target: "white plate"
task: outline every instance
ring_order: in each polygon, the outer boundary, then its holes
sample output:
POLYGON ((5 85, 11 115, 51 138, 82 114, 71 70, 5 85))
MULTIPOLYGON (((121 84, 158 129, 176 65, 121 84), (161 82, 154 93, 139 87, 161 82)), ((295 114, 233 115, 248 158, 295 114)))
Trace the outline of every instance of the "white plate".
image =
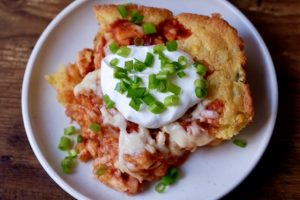
POLYGON ((91 164, 79 164, 74 175, 64 175, 60 169, 60 161, 65 156, 65 152, 60 152, 57 148, 58 141, 63 132, 63 128, 69 125, 69 119, 65 116, 63 107, 56 101, 54 89, 50 87, 44 79, 44 75, 55 72, 59 65, 74 61, 76 53, 83 48, 92 47, 92 42, 98 28, 92 9, 93 5, 100 3, 122 3, 115 0, 91 1, 78 0, 67 7, 53 20, 41 36, 36 45, 29 60, 24 77, 22 96, 22 110, 24 122, 28 138, 34 152, 43 167, 54 181, 70 194, 78 199, 137 199, 152 200, 157 198, 162 199, 217 199, 225 195, 235 187, 249 174, 263 154, 271 136, 276 118, 277 111, 278 95, 276 78, 272 61, 265 44, 256 30, 243 14, 226 1, 220 0, 191 0, 187 1, 173 0, 141 0, 130 0, 147 6, 154 6, 168 8, 176 14, 182 12, 196 13, 209 15, 214 12, 219 12, 232 25, 239 31, 239 35, 245 40, 245 46, 248 59, 247 72, 253 95, 256 112, 254 120, 238 137, 248 140, 248 146, 243 149, 228 142, 214 148, 202 148, 192 154, 186 163, 182 166, 183 178, 175 185, 170 188, 163 194, 157 194, 154 190, 153 185, 140 194, 132 197, 113 191, 92 178, 91 164))

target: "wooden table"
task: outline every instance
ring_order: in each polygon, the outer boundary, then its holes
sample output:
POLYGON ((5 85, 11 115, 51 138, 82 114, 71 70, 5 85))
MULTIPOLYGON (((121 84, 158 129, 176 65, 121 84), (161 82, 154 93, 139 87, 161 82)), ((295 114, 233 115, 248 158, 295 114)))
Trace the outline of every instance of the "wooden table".
MULTIPOLYGON (((278 117, 273 137, 265 154, 255 169, 245 181, 224 199, 228 200, 235 199, 300 199, 300 64, 300 0, 231 0, 251 20, 261 34, 267 45, 273 58, 278 78, 280 99, 278 117)), ((23 125, 21 113, 21 89, 23 75, 27 61, 34 46, 41 33, 47 25, 71 0, 0 0, 0 125, 0 199, 74 199, 63 191, 45 172, 34 155, 27 139, 23 125)))

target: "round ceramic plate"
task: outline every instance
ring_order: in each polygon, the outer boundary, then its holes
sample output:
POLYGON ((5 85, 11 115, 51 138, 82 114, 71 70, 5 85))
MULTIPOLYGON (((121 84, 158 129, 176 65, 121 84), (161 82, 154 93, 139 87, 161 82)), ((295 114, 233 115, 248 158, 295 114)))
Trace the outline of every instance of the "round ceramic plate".
POLYGON ((176 14, 183 12, 195 13, 209 15, 216 12, 221 13, 222 17, 238 30, 240 36, 244 39, 246 52, 248 60, 247 69, 248 79, 252 89, 256 114, 252 123, 244 129, 238 137, 248 140, 247 148, 240 148, 228 142, 213 148, 202 148, 193 153, 181 168, 183 176, 178 183, 171 187, 163 194, 156 193, 153 184, 146 188, 144 192, 135 196, 128 196, 108 188, 93 178, 92 173, 92 168, 90 163, 85 164, 81 163, 77 166, 76 171, 73 175, 64 175, 60 168, 60 162, 66 153, 58 150, 57 145, 60 137, 63 133, 63 128, 69 126, 70 120, 65 116, 63 107, 56 100, 55 90, 45 81, 44 76, 55 72, 61 64, 66 64, 75 60, 76 53, 83 48, 92 47, 93 38, 99 28, 94 16, 92 9, 95 4, 116 3, 127 3, 128 1, 105 0, 101 1, 91 0, 87 1, 79 0, 74 2, 62 11, 50 24, 41 36, 36 45, 29 60, 24 77, 22 96, 22 109, 25 127, 29 141, 36 156, 43 167, 54 181, 67 192, 78 199, 139 199, 150 200, 158 198, 162 200, 167 199, 218 199, 232 190, 249 174, 263 154, 271 136, 273 129, 277 112, 277 83, 273 64, 268 51, 259 34, 245 16, 228 2, 223 0, 191 0, 187 1, 177 0, 131 0, 130 2, 137 3, 142 5, 160 7, 169 9, 176 14))

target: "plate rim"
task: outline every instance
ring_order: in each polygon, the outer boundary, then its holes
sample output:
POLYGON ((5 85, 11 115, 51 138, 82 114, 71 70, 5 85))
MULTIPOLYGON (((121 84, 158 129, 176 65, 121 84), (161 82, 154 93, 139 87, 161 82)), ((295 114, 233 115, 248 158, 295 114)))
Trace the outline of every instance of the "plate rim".
MULTIPOLYGON (((80 199, 90 199, 74 189, 61 178, 53 168, 49 165, 41 151, 38 147, 37 141, 31 124, 31 119, 29 111, 29 89, 32 73, 37 56, 49 34, 53 31, 60 21, 61 21, 74 10, 87 1, 79 0, 71 3, 63 9, 60 12, 49 24, 40 36, 33 49, 30 55, 28 62, 26 66, 22 84, 21 100, 22 114, 25 131, 31 147, 39 162, 47 173, 54 181, 58 185, 66 192, 75 198, 80 199)), ((271 72, 270 83, 273 88, 271 95, 273 99, 274 109, 271 105, 271 111, 274 115, 271 118, 269 128, 270 132, 264 142, 263 146, 259 150, 255 158, 243 175, 239 177, 239 180, 225 191, 215 196, 216 200, 228 194, 247 178, 261 159, 269 143, 274 130, 278 111, 278 84, 273 61, 269 51, 261 36, 252 23, 241 11, 228 1, 220 0, 214 0, 221 3, 239 16, 246 26, 251 30, 253 35, 258 42, 263 53, 268 71, 271 72)))

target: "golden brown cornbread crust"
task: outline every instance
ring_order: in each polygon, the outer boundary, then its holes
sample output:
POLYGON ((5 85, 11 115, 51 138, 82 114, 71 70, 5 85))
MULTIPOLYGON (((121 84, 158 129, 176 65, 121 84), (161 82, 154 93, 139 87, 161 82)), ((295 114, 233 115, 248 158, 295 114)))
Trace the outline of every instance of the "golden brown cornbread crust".
MULTIPOLYGON (((243 41, 238 35, 237 31, 221 18, 219 14, 214 14, 210 17, 201 15, 185 13, 173 16, 171 10, 133 5, 127 6, 128 11, 137 10, 144 16, 144 22, 150 22, 156 25, 165 20, 175 17, 185 28, 189 29, 193 33, 189 37, 178 41, 179 49, 188 53, 196 60, 202 62, 208 67, 212 74, 208 76, 209 90, 208 99, 213 100, 218 99, 224 102, 224 107, 223 114, 219 121, 219 126, 215 134, 216 138, 221 139, 229 139, 235 135, 253 119, 254 111, 249 86, 247 83, 245 70, 246 60, 245 54, 243 48, 243 41)), ((95 14, 97 19, 100 24, 100 31, 98 35, 104 35, 108 43, 112 41, 111 35, 105 33, 111 24, 121 18, 116 5, 99 5, 94 7, 95 14)), ((97 45, 97 36, 94 44, 97 45)))

